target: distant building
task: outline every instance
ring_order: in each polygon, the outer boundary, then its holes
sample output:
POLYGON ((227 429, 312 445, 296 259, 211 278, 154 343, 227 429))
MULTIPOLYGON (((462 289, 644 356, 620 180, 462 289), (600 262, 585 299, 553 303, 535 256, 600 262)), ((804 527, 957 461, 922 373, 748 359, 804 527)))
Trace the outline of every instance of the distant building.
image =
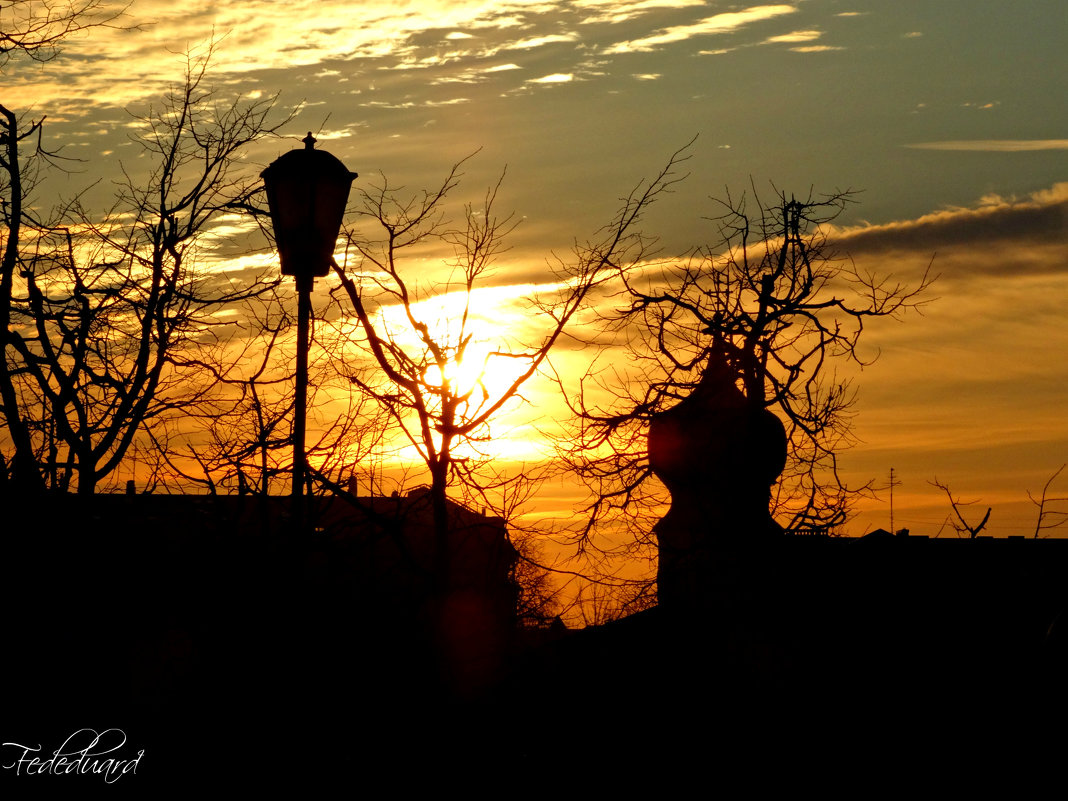
POLYGON ((439 554, 429 488, 419 487, 400 497, 320 498, 316 521, 318 533, 346 556, 346 574, 366 587, 371 585, 397 603, 418 602, 443 592, 478 616, 491 616, 504 626, 514 623, 518 591, 511 577, 518 555, 509 540, 505 520, 477 512, 449 499, 448 504, 449 526, 447 553, 439 554), (447 575, 436 575, 443 566, 447 575))
POLYGON ((518 589, 513 576, 518 554, 510 542, 505 521, 448 500, 449 530, 445 554, 438 547, 428 489, 419 487, 400 497, 324 497, 308 499, 315 531, 305 536, 292 535, 290 498, 274 496, 134 495, 54 496, 46 522, 36 524, 29 546, 68 553, 72 544, 86 557, 70 563, 70 570, 85 569, 87 582, 104 567, 116 589, 135 579, 145 587, 122 595, 155 599, 140 603, 147 616, 162 608, 164 617, 189 621, 219 618, 219 609, 242 610, 242 627, 266 627, 263 636, 274 637, 279 627, 297 626, 322 643, 334 637, 352 641, 345 649, 391 650, 396 655, 378 660, 427 660, 414 654, 434 654, 424 669, 437 672, 446 685, 460 690, 485 685, 498 677, 511 651, 518 622, 518 589))

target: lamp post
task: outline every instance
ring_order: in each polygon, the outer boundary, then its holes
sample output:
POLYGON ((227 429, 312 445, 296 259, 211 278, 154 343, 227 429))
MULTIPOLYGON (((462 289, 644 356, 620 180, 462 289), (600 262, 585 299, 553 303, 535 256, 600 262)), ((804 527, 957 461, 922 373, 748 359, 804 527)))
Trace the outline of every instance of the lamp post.
POLYGON ((358 174, 349 171, 337 158, 325 151, 314 149, 315 140, 310 132, 303 140, 305 148, 292 150, 272 162, 262 173, 283 275, 294 275, 298 298, 298 339, 295 406, 292 434, 293 452, 292 495, 296 525, 302 529, 304 517, 303 498, 307 467, 305 449, 306 403, 311 294, 315 278, 328 275, 351 184, 358 174))

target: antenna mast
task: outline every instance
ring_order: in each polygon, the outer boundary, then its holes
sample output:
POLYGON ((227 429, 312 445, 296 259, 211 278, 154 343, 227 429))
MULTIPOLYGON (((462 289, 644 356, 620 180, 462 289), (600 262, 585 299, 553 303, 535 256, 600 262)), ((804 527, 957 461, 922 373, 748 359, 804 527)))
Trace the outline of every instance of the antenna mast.
POLYGON ((890 471, 889 489, 890 491, 890 530, 892 534, 896 534, 894 527, 894 517, 893 494, 895 486, 900 486, 901 482, 896 480, 895 475, 895 470, 891 466, 890 471))

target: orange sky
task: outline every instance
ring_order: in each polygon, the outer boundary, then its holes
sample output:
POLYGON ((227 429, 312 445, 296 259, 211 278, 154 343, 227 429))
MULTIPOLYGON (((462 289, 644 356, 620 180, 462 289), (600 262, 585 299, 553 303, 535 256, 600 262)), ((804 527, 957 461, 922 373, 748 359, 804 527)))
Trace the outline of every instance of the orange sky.
MULTIPOLYGON (((88 201, 104 209, 117 166, 140 169, 128 136, 138 129, 125 108, 141 112, 182 74, 182 52, 216 39, 212 78, 227 96, 248 98, 279 92, 281 109, 295 111, 290 140, 266 143, 248 154, 250 170, 259 170, 310 130, 367 185, 383 174, 408 187, 430 186, 457 160, 482 147, 465 172, 462 197, 476 200, 508 165, 499 201, 522 220, 476 308, 489 322, 535 327, 511 302, 547 279, 545 260, 608 221, 623 195, 695 134, 688 180, 650 212, 644 228, 661 237, 661 256, 672 257, 713 239, 708 196, 771 182, 786 192, 859 187, 861 203, 840 220, 839 244, 864 268, 915 279, 932 259, 941 277, 922 316, 873 324, 864 337, 876 364, 858 373, 857 444, 841 461, 851 483, 886 482, 891 466, 896 470, 895 524, 934 535, 950 510, 930 481, 937 476, 963 498, 994 507, 988 530, 999 536, 1031 533, 1035 514, 1027 500, 1068 457, 1065 301, 1068 297, 1068 115, 1064 99, 1064 7, 1060 0, 1011 4, 970 0, 888 3, 836 0, 744 5, 688 0, 606 0, 526 2, 233 2, 134 0, 125 19, 132 28, 92 30, 48 64, 5 66, 0 102, 23 113, 48 116, 48 141, 85 161, 67 176, 54 175, 39 203, 89 187, 88 201)), ((528 406, 500 423, 522 441, 531 425, 552 427, 564 412, 546 385, 531 385, 528 406)), ((221 270, 265 257, 242 253, 241 221, 214 243, 221 270)), ((861 505, 851 533, 889 525, 887 494, 861 505)), ((576 371, 592 354, 561 351, 556 362, 576 371)), ((566 515, 568 506, 554 489, 538 508, 566 515)))

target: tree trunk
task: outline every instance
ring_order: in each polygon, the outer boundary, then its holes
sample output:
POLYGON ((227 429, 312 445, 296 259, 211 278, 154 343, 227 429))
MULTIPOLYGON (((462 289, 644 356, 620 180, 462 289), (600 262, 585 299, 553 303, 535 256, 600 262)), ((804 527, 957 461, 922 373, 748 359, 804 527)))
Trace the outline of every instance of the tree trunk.
POLYGON ((10 312, 14 275, 17 263, 22 211, 22 189, 18 147, 19 135, 16 115, 0 104, 0 113, 3 117, 0 139, 4 151, 0 160, 7 172, 10 198, 7 211, 7 233, 0 274, 0 401, 3 405, 7 427, 15 448, 11 469, 11 489, 19 494, 43 492, 45 487, 33 449, 30 433, 20 412, 20 400, 13 384, 11 372, 8 367, 7 352, 9 346, 10 312))
POLYGON ((447 486, 447 463, 443 462, 431 466, 431 498, 434 529, 434 581, 438 593, 444 595, 450 587, 451 558, 449 544, 449 526, 446 490, 447 486))

